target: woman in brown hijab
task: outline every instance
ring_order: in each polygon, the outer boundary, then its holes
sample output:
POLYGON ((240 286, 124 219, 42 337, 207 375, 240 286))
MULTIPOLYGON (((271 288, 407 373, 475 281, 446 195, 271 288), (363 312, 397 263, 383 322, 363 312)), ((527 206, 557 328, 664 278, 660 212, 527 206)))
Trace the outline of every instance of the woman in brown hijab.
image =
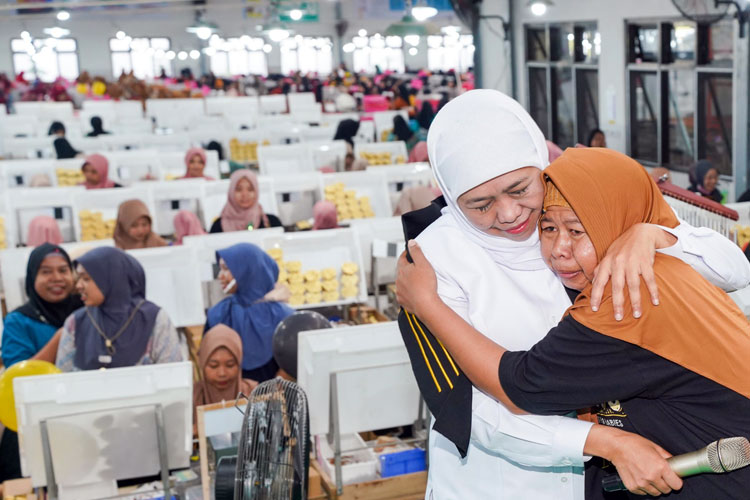
MULTIPOLYGON (((539 225, 542 254, 546 262, 576 299, 559 324, 529 351, 508 352, 478 332, 444 305, 437 296, 435 276, 417 245, 409 245, 415 265, 401 266, 399 280, 408 279, 409 289, 403 305, 414 312, 443 344, 475 385, 517 411, 560 415, 592 406, 600 423, 641 434, 674 454, 689 453, 721 438, 748 435, 750 420, 750 324, 730 297, 677 258, 657 253, 652 276, 659 288, 660 306, 646 303, 638 319, 628 310, 621 321, 614 320, 611 285, 606 288, 599 312, 591 311, 591 293, 594 270, 612 243, 635 224, 651 223, 674 228, 679 222, 652 179, 639 163, 610 149, 569 149, 545 170, 546 188, 543 210, 539 225)), ((697 500, 712 498, 745 500, 750 479, 750 466, 722 475, 704 474, 686 478, 675 498, 697 500)), ((631 493, 656 495, 680 488, 680 482, 667 467, 659 470, 660 478, 648 484, 635 484, 626 477, 621 477, 631 493)), ((587 499, 603 499, 602 480, 612 468, 594 459, 587 466, 587 499)), ((642 282, 641 293, 648 293, 642 282)))
POLYGON ((194 385, 194 418, 195 416, 195 407, 204 405, 234 400, 241 391, 247 397, 256 385, 256 381, 242 378, 241 362, 243 357, 242 342, 238 332, 220 323, 206 332, 200 346, 198 357, 202 380, 194 385))
POLYGON ((147 207, 143 202, 137 199, 124 201, 119 208, 114 234, 115 246, 123 250, 135 249, 166 246, 167 242, 158 235, 152 231, 152 220, 147 207))

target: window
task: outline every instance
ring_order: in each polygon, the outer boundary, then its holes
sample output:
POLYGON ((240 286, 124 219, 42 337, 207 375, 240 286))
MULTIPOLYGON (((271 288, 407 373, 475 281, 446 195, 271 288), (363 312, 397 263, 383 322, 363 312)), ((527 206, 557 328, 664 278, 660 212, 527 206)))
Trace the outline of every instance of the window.
POLYGON ((205 51, 210 57, 210 66, 213 73, 218 76, 232 76, 249 74, 267 76, 268 73, 266 51, 270 47, 263 38, 244 35, 240 37, 230 38, 225 40, 214 34, 209 41, 209 47, 205 51))
POLYGON ((41 81, 51 82, 60 77, 70 80, 77 78, 79 74, 77 43, 75 39, 66 38, 22 39, 11 39, 11 45, 14 70, 16 74, 23 71, 27 79, 33 79, 38 77, 41 81))
POLYGON ((126 37, 122 39, 114 38, 109 39, 113 75, 116 79, 123 73, 132 71, 137 78, 144 79, 152 79, 159 76, 163 70, 167 75, 172 76, 172 65, 167 53, 170 51, 170 40, 166 38, 136 38, 126 37))
POLYGON ((710 159, 722 175, 732 175, 732 53, 733 27, 731 22, 721 22, 710 25, 697 25, 692 22, 680 20, 646 25, 628 24, 629 48, 628 79, 629 87, 629 154, 641 162, 687 171, 700 159, 710 159))
POLYGON ((598 70, 597 64, 600 52, 600 36, 594 23, 567 23, 541 26, 526 26, 526 62, 528 81, 528 105, 530 113, 547 139, 564 148, 587 142, 589 135, 599 125, 598 70))
POLYGON ((444 36, 427 36, 428 54, 428 69, 432 71, 448 71, 452 70, 463 73, 473 66, 474 52, 473 35, 462 35, 454 32, 444 36))
POLYGON ((303 37, 298 35, 292 39, 285 40, 280 43, 281 59, 281 70, 282 74, 287 74, 298 71, 304 74, 311 73, 317 73, 320 75, 328 75, 333 71, 332 43, 330 39, 326 37, 303 37))
POLYGON ((401 37, 395 36, 384 37, 380 35, 374 35, 371 37, 354 37, 352 41, 355 46, 353 53, 353 67, 355 72, 376 73, 376 67, 383 71, 388 70, 399 72, 405 72, 404 57, 402 49, 403 45, 403 41, 401 37))

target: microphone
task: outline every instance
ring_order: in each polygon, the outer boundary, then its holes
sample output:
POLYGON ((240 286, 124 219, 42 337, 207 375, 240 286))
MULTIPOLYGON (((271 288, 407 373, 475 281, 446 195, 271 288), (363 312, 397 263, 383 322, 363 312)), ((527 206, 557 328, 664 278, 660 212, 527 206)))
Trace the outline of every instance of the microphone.
MULTIPOLYGON (((692 452, 671 457, 667 461, 674 472, 680 477, 686 477, 706 473, 724 473, 733 471, 750 465, 750 443, 746 437, 733 437, 718 440, 711 443, 702 449, 692 452)), ((602 479, 602 488, 607 492, 627 490, 618 474, 613 474, 602 479)))

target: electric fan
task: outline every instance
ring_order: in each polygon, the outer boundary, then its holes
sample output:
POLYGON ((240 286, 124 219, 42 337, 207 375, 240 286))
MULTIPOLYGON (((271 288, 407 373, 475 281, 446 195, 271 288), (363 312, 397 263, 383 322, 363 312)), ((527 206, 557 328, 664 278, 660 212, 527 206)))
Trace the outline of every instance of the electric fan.
POLYGON ((699 23, 710 24, 722 19, 728 12, 729 2, 717 2, 714 0, 672 0, 673 5, 679 10, 682 15, 689 19, 699 23))
POLYGON ((307 498, 307 485, 309 465, 309 426, 308 407, 306 395, 295 383, 278 378, 259 384, 251 393, 244 414, 244 419, 239 442, 237 458, 222 461, 217 468, 216 485, 216 500, 302 500, 307 498))

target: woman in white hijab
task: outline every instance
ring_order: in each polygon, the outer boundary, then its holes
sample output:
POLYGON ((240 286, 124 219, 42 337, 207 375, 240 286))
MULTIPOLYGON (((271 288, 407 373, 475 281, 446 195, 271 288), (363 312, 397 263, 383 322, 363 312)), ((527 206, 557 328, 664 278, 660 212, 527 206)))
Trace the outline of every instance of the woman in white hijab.
MULTIPOLYGON (((571 303, 563 286, 542 260, 536 226, 541 210, 544 189, 538 172, 549 164, 544 136, 528 114, 516 101, 494 90, 473 90, 449 102, 434 119, 428 138, 429 158, 447 205, 441 216, 419 235, 417 241, 436 273, 440 298, 481 333, 511 350, 529 349, 554 326, 571 303)), ((584 451, 606 456, 593 448, 592 423, 571 418, 513 414, 501 404, 474 388, 472 398, 471 438, 465 458, 461 458, 456 446, 436 430, 430 433, 429 449, 430 467, 426 499, 492 499, 579 500, 584 497, 583 476, 584 451)), ((713 282, 731 288, 750 283, 750 267, 733 254, 732 243, 718 234, 682 225, 672 231, 658 226, 642 227, 637 246, 631 240, 620 245, 627 262, 635 262, 636 272, 646 274, 655 249, 673 244, 668 251, 689 263, 713 282)), ((639 437, 628 434, 630 450, 639 445, 644 452, 643 458, 617 454, 621 462, 655 463, 663 459, 639 437)), ((597 446, 601 444, 601 432, 620 432, 596 426, 597 446)), ((615 272, 612 285, 624 286, 622 275, 615 272)), ((399 293, 408 292, 408 284, 399 283, 399 293)))

